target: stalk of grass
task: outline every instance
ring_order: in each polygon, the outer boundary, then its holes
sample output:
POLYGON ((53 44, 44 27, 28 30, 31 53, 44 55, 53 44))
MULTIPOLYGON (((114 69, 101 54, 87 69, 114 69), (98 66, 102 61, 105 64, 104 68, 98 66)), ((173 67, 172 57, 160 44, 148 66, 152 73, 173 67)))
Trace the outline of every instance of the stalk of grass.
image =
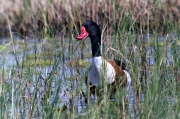
MULTIPOLYGON (((4 87, 3 83, 5 80, 4 81, 5 77, 5 70, 4 65, 3 65, 1 77, 1 93, 0 97, 1 103, 1 112, 0 110, 1 114, 1 118, 4 118, 5 116, 5 112, 4 114, 5 108, 6 107, 2 105, 5 104, 5 100, 3 99, 5 99, 3 95, 5 87, 4 89, 4 87), (3 110, 4 108, 4 112, 3 110)), ((5 60, 2 61, 5 62, 5 60)))
MULTIPOLYGON (((103 2, 99 0, 95 2, 96 1, 87 2, 89 1, 76 0, 72 2, 68 1, 64 1, 54 0, 46 2, 42 1, 32 1, 28 2, 26 0, 22 1, 17 1, 1 2, 0 7, 4 8, 1 15, 2 16, 0 28, 3 29, 3 26, 8 26, 6 18, 7 15, 11 20, 11 27, 13 31, 22 32, 20 33, 27 34, 31 32, 28 29, 29 24, 33 30, 39 29, 39 30, 43 31, 43 26, 48 26, 44 20, 44 13, 49 24, 48 29, 51 31, 56 31, 56 29, 62 29, 64 24, 68 25, 68 24, 72 17, 74 18, 74 23, 81 23, 82 19, 84 21, 90 18, 95 21, 102 21, 102 24, 104 24, 108 21, 114 21, 118 23, 123 20, 122 14, 128 15, 133 22, 138 24, 144 21, 143 25, 149 18, 149 29, 159 29, 167 31, 166 27, 169 27, 169 30, 172 29, 171 25, 175 26, 178 22, 179 16, 178 6, 179 8, 179 3, 177 0, 176 2, 159 0, 157 1, 150 0, 146 2, 142 1, 143 0, 137 1, 123 1, 125 0, 111 1, 107 0, 103 2), (159 25, 154 25, 155 22, 159 25), (69 16, 70 11, 72 15, 69 16), (15 6, 13 7, 7 7, 9 6, 15 6), (168 20, 164 19, 168 17, 168 20), (170 21, 171 23, 167 25, 170 21), (154 16, 155 13, 156 19, 154 16), (81 18, 79 17, 81 14, 81 18)), ((123 28, 125 29, 130 26, 126 25, 128 26, 123 28)), ((66 31, 69 32, 70 29, 66 31)))
MULTIPOLYGON (((2 94, 0 98, 2 102, 1 107, 1 118, 7 118, 12 117, 17 118, 21 115, 15 115, 21 113, 23 118, 35 118, 37 112, 39 112, 37 116, 44 118, 52 118, 50 117, 59 118, 68 118, 67 113, 71 110, 66 108, 59 103, 60 99, 58 94, 62 91, 61 86, 64 82, 68 84, 66 73, 66 68, 63 68, 62 75, 56 79, 56 73, 60 72, 58 67, 64 65, 67 56, 65 52, 67 46, 69 50, 68 52, 70 60, 76 56, 77 47, 74 51, 73 35, 69 38, 67 39, 62 38, 57 42, 61 42, 61 46, 62 50, 58 51, 54 57, 54 63, 48 75, 44 77, 42 72, 38 70, 37 62, 41 59, 46 60, 47 55, 43 54, 42 58, 38 57, 37 49, 38 45, 35 43, 34 47, 35 51, 35 65, 31 66, 29 65, 25 66, 24 63, 20 64, 18 58, 16 58, 17 66, 11 67, 12 76, 5 79, 5 73, 2 73, 2 79, 3 83, 2 90, 2 94), (41 78, 43 78, 45 82, 43 99, 39 99, 37 95, 38 95, 41 78), (52 85, 54 80, 60 80, 56 85, 57 90, 53 94, 52 85), (16 83, 10 86, 9 80, 10 82, 17 77, 18 77, 21 83, 16 83), (35 88, 32 95, 30 91, 31 86, 35 88), (14 111, 10 115, 9 107, 11 107, 14 111), (42 102, 42 107, 38 108, 39 102, 42 102), (20 73, 15 71, 21 66, 20 73), (67 45, 65 40, 69 40, 67 45), (55 99, 52 101, 52 96, 55 99), (33 75, 34 77, 35 83, 33 80, 33 75), (60 81, 64 79, 66 81, 60 81)), ((127 9, 119 7, 120 1, 113 1, 113 7, 111 6, 111 1, 95 4, 95 2, 90 3, 92 10, 87 8, 87 2, 81 11, 77 11, 75 5, 74 1, 70 4, 72 11, 70 12, 66 9, 68 15, 66 18, 69 24, 64 25, 63 18, 59 17, 62 9, 58 9, 58 2, 53 0, 44 5, 45 9, 41 6, 45 3, 37 2, 41 4, 37 8, 35 3, 27 3, 27 1, 23 1, 24 7, 28 13, 28 5, 31 4, 30 7, 35 9, 31 12, 35 13, 38 10, 36 18, 29 16, 35 21, 33 22, 28 20, 23 16, 17 18, 22 19, 21 23, 24 24, 24 22, 31 23, 35 23, 39 20, 43 23, 44 29, 44 33, 43 38, 47 40, 50 39, 49 43, 53 46, 48 49, 49 53, 56 51, 55 45, 56 43, 51 36, 52 30, 51 32, 52 25, 59 23, 63 24, 62 28, 63 28, 62 32, 65 34, 69 33, 73 34, 73 29, 77 30, 76 25, 77 21, 84 21, 88 19, 87 16, 83 16, 84 12, 91 16, 93 20, 102 21, 101 26, 105 25, 108 20, 111 25, 110 27, 108 26, 105 32, 108 37, 109 35, 113 43, 111 47, 118 51, 120 49, 122 54, 118 53, 118 58, 122 59, 126 58, 131 63, 130 68, 126 67, 131 73, 134 82, 135 91, 139 93, 139 98, 142 99, 142 93, 140 85, 140 81, 141 73, 140 75, 141 64, 138 64, 139 57, 138 55, 140 51, 136 54, 131 52, 128 55, 124 48, 134 46, 134 41, 133 36, 137 33, 135 24, 139 22, 139 16, 134 15, 136 11, 138 7, 134 5, 134 11, 129 11, 127 16, 127 9), (113 31, 115 30, 115 33, 111 31, 111 26, 113 26, 113 31), (50 20, 56 20, 53 24, 50 20), (106 6, 107 10, 101 7, 106 6), (52 13, 46 12, 52 10, 52 13), (38 13, 43 13, 42 16, 38 13), (114 39, 114 34, 116 35, 114 39), (120 55, 123 54, 123 57, 120 55), (76 16, 78 16, 76 20, 76 16), (133 18, 133 16, 137 17, 133 18)), ((166 56, 168 42, 165 41, 163 48, 159 46, 159 43, 157 38, 158 34, 154 34, 154 36, 155 62, 154 66, 147 66, 146 61, 146 53, 144 52, 141 54, 143 61, 144 70, 152 70, 152 75, 147 74, 143 77, 147 80, 147 86, 145 91, 143 91, 144 97, 137 105, 138 105, 136 113, 138 118, 173 118, 171 117, 179 118, 179 102, 175 103, 175 104, 171 102, 171 97, 179 99, 179 92, 178 94, 179 86, 179 43, 178 38, 170 43, 171 45, 173 60, 172 66, 168 67, 166 63, 162 61, 166 56), (171 109, 175 106, 175 110, 171 109)), ((125 106, 125 99, 123 99, 124 91, 119 91, 117 96, 118 98, 113 102, 108 101, 108 96, 104 94, 105 101, 99 104, 97 103, 89 103, 88 106, 87 113, 83 113, 83 117, 89 118, 91 116, 95 118, 121 118, 120 114, 122 111, 127 112, 127 108, 125 106)), ((69 101, 70 107, 73 107, 71 118, 78 117, 77 110, 74 106, 75 94, 81 91, 83 87, 79 86, 74 90, 75 84, 73 78, 68 82, 72 83, 69 93, 72 93, 72 97, 69 101)), ((144 31, 150 32, 151 26, 151 20, 161 19, 156 11, 160 10, 159 8, 153 11, 155 15, 153 19, 149 15, 144 24, 141 14, 142 30, 141 35, 144 35, 144 31), (142 25, 147 25, 147 29, 142 25)), ((165 25, 162 29, 167 32, 175 28, 171 15, 165 15, 166 20, 161 23, 165 25)), ((13 48, 15 44, 12 35, 12 29, 14 24, 9 21, 9 30, 13 48)), ((141 42, 139 38, 137 38, 137 47, 140 48, 142 43, 143 51, 147 46, 145 40, 141 42)), ((22 57, 27 57, 22 61, 24 62, 29 60, 26 53, 27 46, 25 46, 22 57)), ((108 57, 115 57, 114 52, 110 54, 102 54, 108 57)), ((13 50, 15 57, 19 57, 15 48, 13 50)), ((83 79, 79 80, 75 79, 79 84, 83 83, 83 79)), ((83 70, 77 64, 79 72, 83 70)), ((66 1, 61 1, 66 8, 66 1)), ((145 7, 142 12, 147 10, 146 5, 145 7)), ((3 66, 3 72, 6 70, 3 66)), ((155 3, 159 5, 163 3, 155 3)), ((149 38, 147 42, 151 42, 149 38)), ((70 75, 74 75, 71 71, 70 75)), ((18 17, 18 10, 16 13, 18 17)), ((87 48, 83 46, 82 49, 87 48)), ((160 27, 156 26, 154 27, 158 28, 160 27)), ((85 43, 81 45, 87 45, 85 43)), ((87 90, 89 96, 89 90, 87 90)), ((8 14, 6 15, 13 16, 8 14)), ((19 14, 21 14, 21 10, 19 14)), ((5 62, 4 58, 3 62, 5 62)))

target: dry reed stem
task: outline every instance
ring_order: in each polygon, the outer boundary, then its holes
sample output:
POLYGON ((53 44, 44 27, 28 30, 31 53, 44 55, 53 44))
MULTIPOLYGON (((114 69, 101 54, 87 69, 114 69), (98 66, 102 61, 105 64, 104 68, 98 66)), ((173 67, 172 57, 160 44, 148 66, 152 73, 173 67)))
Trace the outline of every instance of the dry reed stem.
POLYGON ((72 0, 74 1, 66 0, 38 0, 40 1, 34 0, 27 1, 17 0, 10 0, 12 1, 0 0, 0 25, 1 35, 6 34, 8 30, 8 26, 6 18, 7 16, 9 19, 9 24, 11 25, 12 31, 21 32, 24 34, 28 34, 32 30, 42 31, 44 27, 46 21, 52 31, 60 30, 61 31, 65 26, 69 25, 68 23, 73 21, 75 23, 80 24, 84 21, 90 19, 95 21, 101 24, 105 24, 109 21, 110 22, 120 21, 124 18, 123 14, 131 17, 133 22, 138 23, 142 23, 140 24, 146 25, 148 20, 150 23, 150 27, 154 27, 157 25, 162 26, 166 21, 166 17, 172 18, 173 23, 179 23, 179 14, 180 0, 158 0, 160 1, 153 0, 149 0, 145 2, 142 0, 120 0, 116 1, 104 0, 106 1, 98 0, 99 1, 93 0, 72 0), (43 13, 45 16, 47 17, 43 17, 43 13))

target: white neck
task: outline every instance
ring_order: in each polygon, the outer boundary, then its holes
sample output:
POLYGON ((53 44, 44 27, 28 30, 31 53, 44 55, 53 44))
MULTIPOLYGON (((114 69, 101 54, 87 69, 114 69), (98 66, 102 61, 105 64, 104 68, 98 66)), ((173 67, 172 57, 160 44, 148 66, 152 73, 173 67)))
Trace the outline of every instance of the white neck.
POLYGON ((91 61, 92 59, 91 63, 91 66, 101 66, 103 62, 103 58, 100 56, 96 56, 98 57, 92 57, 91 61))

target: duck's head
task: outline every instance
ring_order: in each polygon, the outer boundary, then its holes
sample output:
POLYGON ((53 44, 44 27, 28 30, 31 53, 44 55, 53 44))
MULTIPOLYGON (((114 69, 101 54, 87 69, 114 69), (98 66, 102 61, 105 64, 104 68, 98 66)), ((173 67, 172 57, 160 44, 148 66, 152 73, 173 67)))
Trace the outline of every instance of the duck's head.
POLYGON ((86 21, 88 22, 85 22, 82 24, 81 31, 80 35, 75 38, 78 40, 82 40, 88 37, 89 35, 90 38, 95 37, 101 37, 101 32, 99 27, 95 22, 91 21, 86 21))

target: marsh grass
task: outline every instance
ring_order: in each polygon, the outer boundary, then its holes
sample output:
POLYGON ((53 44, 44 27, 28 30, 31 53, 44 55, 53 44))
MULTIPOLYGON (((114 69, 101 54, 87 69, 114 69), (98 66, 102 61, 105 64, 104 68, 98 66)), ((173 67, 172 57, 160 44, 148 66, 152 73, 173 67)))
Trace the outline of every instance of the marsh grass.
MULTIPOLYGON (((131 29, 138 32, 141 27, 146 27, 150 30, 166 33, 170 31, 175 27, 178 27, 179 21, 179 12, 180 2, 177 0, 172 1, 156 0, 150 0, 146 1, 140 0, 130 0, 132 1, 124 0, 116 0, 112 1, 106 0, 104 1, 100 0, 96 1, 96 0, 91 1, 85 0, 73 0, 75 1, 67 0, 55 0, 39 1, 31 0, 33 1, 19 0, 14 0, 8 1, 2 0, 0 4, 0 24, 1 36, 6 36, 9 34, 8 29, 8 25, 10 25, 13 32, 17 32, 25 36, 31 34, 38 37, 44 33, 47 33, 51 36, 55 36, 57 32, 61 31, 61 34, 65 34, 70 33, 74 30, 77 32, 79 28, 83 21, 90 20, 96 21, 102 26, 109 22, 111 28, 115 29, 116 32, 119 28, 127 31, 131 29), (127 24, 130 20, 132 24, 127 24)), ((142 31, 147 33, 147 29, 142 31)), ((112 33, 115 30, 110 29, 112 33)))
POLYGON ((0 114, 0 118, 92 118, 175 118, 180 118, 180 108, 179 103, 180 95, 179 91, 180 79, 180 74, 179 70, 180 64, 179 38, 178 11, 179 2, 176 4, 170 1, 165 2, 157 1, 147 1, 150 3, 144 3, 140 1, 141 5, 132 0, 132 4, 128 6, 128 2, 116 1, 97 2, 95 1, 89 2, 76 1, 70 2, 69 0, 63 1, 54 0, 45 2, 41 1, 16 1, 13 8, 10 0, 5 4, 3 0, 0 5, 4 5, 1 16, 1 29, 10 36, 8 43, 0 47, 1 58, 0 87, 0 114), (132 109, 128 109, 127 99, 125 96, 125 89, 118 91, 114 101, 108 101, 108 95, 104 95, 93 102, 91 98, 89 106, 85 105, 82 92, 88 92, 85 82, 85 78, 88 65, 88 60, 78 60, 84 59, 91 53, 88 39, 84 42, 79 42, 75 41, 74 36, 78 31, 80 24, 90 18, 100 23, 101 29, 105 28, 103 35, 103 55, 106 59, 117 58, 127 63, 127 69, 130 73, 133 80, 133 86, 135 95, 132 104, 132 109), (8 60, 6 55, 13 54, 10 58, 14 58, 15 65, 6 66, 8 60), (13 36, 17 33, 12 31, 16 31, 23 36, 21 41, 16 41, 13 36), (34 40, 32 44, 28 45, 28 39, 34 40), (16 7, 20 5, 24 7, 16 7), (165 32, 169 34, 161 34, 165 32), (170 56, 168 53, 170 48, 170 56), (96 101, 100 99, 100 103, 96 101), (17 49, 17 43, 19 46, 17 49), (84 4, 79 4, 81 2, 84 4))

